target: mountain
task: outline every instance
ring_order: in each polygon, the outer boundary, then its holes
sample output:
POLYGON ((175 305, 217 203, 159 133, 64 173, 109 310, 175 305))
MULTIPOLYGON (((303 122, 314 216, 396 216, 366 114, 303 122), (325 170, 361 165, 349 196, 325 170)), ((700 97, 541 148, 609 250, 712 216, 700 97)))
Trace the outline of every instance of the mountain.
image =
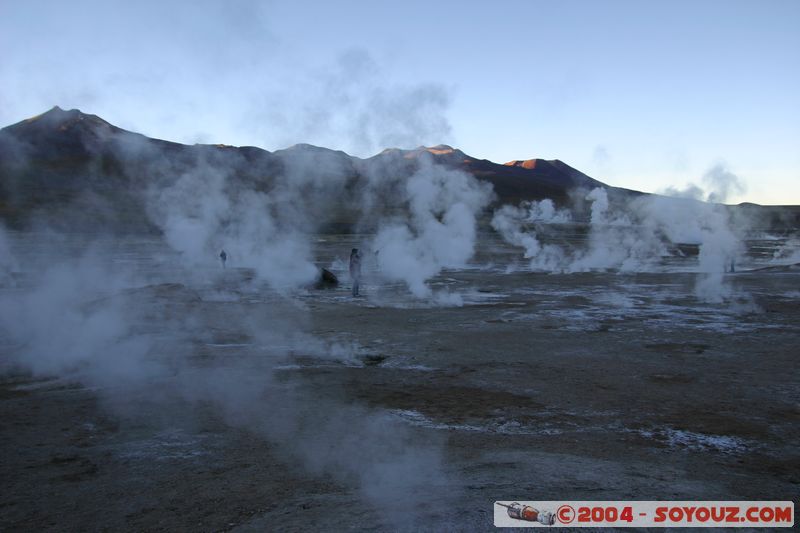
POLYGON ((500 203, 518 203, 523 200, 538 200, 549 198, 559 203, 568 202, 570 191, 577 189, 591 190, 596 187, 604 187, 620 195, 637 195, 642 193, 608 186, 582 173, 559 160, 532 159, 526 162, 513 162, 502 165, 483 159, 477 159, 447 145, 439 145, 431 147, 419 147, 413 150, 388 149, 370 159, 404 158, 414 160, 426 154, 439 164, 460 169, 492 184, 500 203))
MULTIPOLYGON (((94 115, 55 107, 45 113, 0 129, 0 218, 13 225, 22 225, 41 217, 80 229, 89 224, 119 225, 144 229, 148 226, 144 193, 168 186, 181 176, 197 177, 199 184, 212 173, 230 178, 225 186, 271 193, 292 180, 307 188, 309 195, 321 195, 340 206, 334 217, 324 222, 346 226, 359 218, 358 205, 359 190, 368 185, 393 183, 395 187, 423 165, 431 162, 467 172, 479 179, 491 183, 496 195, 495 204, 550 198, 560 204, 567 204, 573 190, 606 187, 612 200, 622 200, 645 193, 607 186, 558 160, 529 159, 500 164, 472 157, 447 145, 420 147, 411 150, 389 149, 365 159, 350 156, 344 152, 303 144, 272 152, 254 147, 236 147, 224 145, 187 145, 151 138, 119 128, 94 115)), ((395 209, 396 190, 387 185, 381 209, 395 209)))

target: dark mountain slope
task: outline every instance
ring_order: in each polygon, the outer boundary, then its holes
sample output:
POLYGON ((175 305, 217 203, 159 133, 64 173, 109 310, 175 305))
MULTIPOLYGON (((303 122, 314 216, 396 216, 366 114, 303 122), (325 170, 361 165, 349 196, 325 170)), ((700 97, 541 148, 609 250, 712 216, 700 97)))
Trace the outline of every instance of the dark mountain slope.
POLYGON ((613 202, 645 194, 607 186, 558 160, 533 159, 499 164, 483 159, 477 159, 449 146, 420 147, 412 150, 388 149, 368 159, 354 158, 343 152, 302 144, 273 152, 254 147, 236 147, 224 145, 187 145, 151 138, 119 128, 94 115, 55 107, 49 111, 0 130, 0 216, 12 225, 20 225, 41 217, 80 229, 101 225, 139 229, 148 228, 147 199, 180 179, 197 179, 197 195, 202 195, 209 176, 224 176, 225 187, 271 193, 279 200, 289 185, 308 197, 308 210, 323 202, 337 206, 320 224, 352 225, 359 217, 359 203, 364 187, 383 187, 380 209, 403 208, 397 203, 398 189, 404 180, 424 165, 434 163, 462 170, 492 184, 496 195, 495 204, 550 198, 561 204, 569 203, 572 191, 606 187, 613 202))

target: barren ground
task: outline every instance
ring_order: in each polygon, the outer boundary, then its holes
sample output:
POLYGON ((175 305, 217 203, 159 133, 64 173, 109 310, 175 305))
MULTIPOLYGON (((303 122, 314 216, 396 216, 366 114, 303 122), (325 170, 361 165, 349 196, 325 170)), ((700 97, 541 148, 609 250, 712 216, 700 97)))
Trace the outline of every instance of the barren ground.
MULTIPOLYGON (((139 310, 129 333, 155 339, 150 357, 170 362, 150 379, 111 381, 78 374, 35 376, 11 360, 19 347, 3 343, 0 385, 1 530, 94 530, 291 531, 364 529, 489 530, 494 500, 723 499, 791 500, 800 490, 800 380, 796 369, 800 334, 800 272, 790 269, 729 274, 726 279, 740 296, 725 304, 699 303, 692 292, 695 275, 688 272, 548 274, 504 271, 505 254, 483 249, 479 268, 443 273, 433 285, 462 295, 464 306, 438 307, 409 298, 401 286, 383 283, 367 273, 363 298, 351 299, 348 286, 281 296, 251 282, 247 271, 234 268, 181 280, 179 270, 162 270, 146 261, 147 249, 134 242, 117 256, 157 275, 152 282, 111 295, 139 310), (408 465, 431 458, 432 469, 422 484, 404 479, 394 498, 392 475, 373 484, 353 474, 362 460, 368 475, 384 455, 402 454, 412 449, 408 465), (259 330, 293 330, 314 341, 278 346, 259 336, 259 330), (344 458, 331 450, 341 444, 347 452, 344 458)), ((343 237, 318 244, 322 266, 349 250, 351 241, 343 237)))

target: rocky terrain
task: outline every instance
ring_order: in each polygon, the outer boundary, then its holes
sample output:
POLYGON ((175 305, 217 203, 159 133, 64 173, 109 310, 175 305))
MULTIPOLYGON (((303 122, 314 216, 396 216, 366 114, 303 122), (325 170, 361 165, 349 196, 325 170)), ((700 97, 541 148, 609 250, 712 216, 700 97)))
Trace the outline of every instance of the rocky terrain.
MULTIPOLYGON (((234 268, 189 273, 168 262, 151 263, 161 245, 150 241, 115 242, 115 258, 148 273, 148 281, 99 296, 86 293, 84 313, 113 313, 119 303, 128 319, 110 350, 122 350, 131 339, 148 343, 142 358, 115 357, 127 372, 120 376, 96 363, 33 373, 19 364, 18 347, 3 341, 0 396, 3 497, 0 529, 59 531, 80 529, 234 531, 382 530, 485 531, 491 526, 493 501, 507 499, 791 499, 800 485, 800 385, 795 368, 800 319, 797 270, 729 274, 739 302, 725 306, 699 303, 692 293, 692 273, 590 273, 566 275, 504 272, 514 250, 484 240, 475 268, 449 272, 432 283, 462 293, 462 307, 432 305, 410 298, 402 287, 381 281, 380 273, 366 267, 362 299, 351 299, 348 287, 281 295, 253 281, 247 271, 234 268)), ((343 236, 320 241, 315 251, 322 265, 335 264, 358 241, 343 236)), ((15 289, 4 287, 3 299, 11 298, 15 289)), ((68 320, 70 308, 58 314, 68 320)))

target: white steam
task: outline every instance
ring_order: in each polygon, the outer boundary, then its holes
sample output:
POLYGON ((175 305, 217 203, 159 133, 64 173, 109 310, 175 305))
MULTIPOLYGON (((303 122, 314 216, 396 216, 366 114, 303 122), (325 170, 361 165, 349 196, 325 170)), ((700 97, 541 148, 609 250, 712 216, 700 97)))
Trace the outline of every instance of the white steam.
POLYGON ((664 195, 697 200, 704 200, 711 203, 724 203, 746 192, 745 180, 735 174, 723 163, 717 163, 708 169, 702 177, 702 181, 705 187, 692 183, 681 189, 670 187, 662 191, 664 195))
POLYGON ((134 381, 158 372, 158 365, 145 359, 150 345, 144 337, 128 337, 128 310, 118 301, 107 297, 131 285, 131 279, 104 266, 97 257, 90 254, 76 260, 67 260, 52 265, 34 277, 31 287, 5 294, 0 309, 0 328, 5 339, 17 348, 13 362, 32 371, 36 375, 71 375, 90 380, 96 385, 134 381))
POLYGON ((746 190, 745 182, 738 176, 729 170, 726 165, 719 163, 710 168, 703 176, 703 180, 710 189, 707 197, 707 201, 713 203, 724 203, 733 197, 743 194, 746 190))
POLYGON ((560 247, 549 244, 542 244, 536 236, 536 230, 543 224, 562 224, 571 221, 571 216, 567 210, 556 210, 552 200, 546 199, 540 202, 523 203, 521 207, 505 205, 495 211, 491 223, 492 227, 501 234, 506 241, 515 246, 524 248, 524 258, 530 260, 530 267, 535 270, 552 271, 560 270, 565 261, 564 252, 560 247))
POLYGON ((360 48, 353 48, 340 53, 334 65, 322 69, 311 76, 302 77, 295 82, 304 89, 290 93, 282 92, 291 84, 283 84, 283 89, 272 92, 269 99, 254 107, 254 114, 265 119, 260 121, 263 135, 267 137, 279 135, 281 145, 304 141, 338 148, 362 157, 388 147, 408 148, 441 142, 450 136, 451 128, 446 113, 452 99, 447 87, 437 83, 425 83, 405 84, 388 80, 390 72, 383 68, 368 51, 360 48))
POLYGON ((414 295, 420 298, 428 298, 433 294, 426 282, 444 269, 463 267, 474 254, 476 234, 476 216, 491 200, 491 186, 481 182, 465 172, 452 170, 423 161, 421 167, 406 183, 403 192, 410 211, 404 220, 397 220, 383 224, 374 239, 373 248, 379 252, 378 261, 382 275, 391 280, 403 281, 414 295))
POLYGON ((152 191, 151 213, 165 235, 166 242, 175 250, 181 252, 190 265, 216 266, 217 255, 224 249, 230 258, 230 264, 252 268, 256 274, 277 289, 293 288, 313 281, 317 271, 313 264, 309 242, 299 229, 300 221, 282 220, 280 212, 276 213, 273 209, 277 200, 266 194, 235 186, 229 176, 217 170, 209 169, 187 173, 166 189, 152 191))
POLYGON ((543 243, 541 237, 548 237, 556 226, 570 222, 568 218, 541 201, 521 208, 503 206, 494 213, 492 225, 508 243, 525 249, 524 256, 533 270, 568 273, 596 270, 614 270, 624 272, 648 271, 659 266, 670 253, 669 246, 675 244, 689 244, 698 246, 696 296, 705 302, 720 302, 733 295, 724 275, 739 261, 742 252, 742 235, 746 227, 734 227, 726 210, 720 206, 694 200, 656 196, 642 196, 613 208, 605 188, 595 188, 584 197, 590 204, 590 216, 585 244, 581 247, 543 243), (550 216, 535 216, 542 213, 550 216))
MULTIPOLYGON (((227 424, 247 430, 274 444, 278 455, 300 464, 308 474, 329 476, 335 482, 356 489, 364 501, 380 509, 388 523, 407 524, 426 496, 448 482, 442 471, 442 446, 435 436, 422 440, 413 430, 384 411, 342 402, 321 394, 301 380, 277 379, 276 372, 295 357, 352 362, 354 347, 320 339, 306 332, 306 314, 289 300, 276 295, 268 306, 255 308, 238 300, 204 302, 187 270, 173 271, 184 283, 166 283, 120 267, 111 253, 96 249, 73 259, 52 249, 28 258, 23 286, 17 288, 8 277, 0 285, 0 333, 4 348, 4 362, 39 376, 55 376, 93 388, 111 406, 138 416, 132 400, 143 395, 156 404, 211 407, 227 424), (249 356, 198 359, 197 354, 216 342, 217 336, 236 339, 239 346, 252 346, 249 356)), ((0 230, 0 243, 4 243, 10 259, 14 257, 13 240, 0 230)))

